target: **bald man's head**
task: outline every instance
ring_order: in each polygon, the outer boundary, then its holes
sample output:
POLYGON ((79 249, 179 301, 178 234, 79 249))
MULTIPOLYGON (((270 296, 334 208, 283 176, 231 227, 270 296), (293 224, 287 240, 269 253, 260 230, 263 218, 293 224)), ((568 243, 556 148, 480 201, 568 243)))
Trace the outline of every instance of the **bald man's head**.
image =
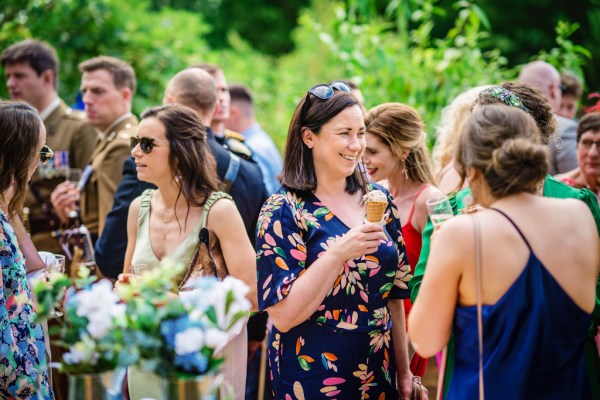
POLYGON ((537 89, 544 95, 555 112, 559 111, 561 105, 562 95, 560 87, 561 85, 560 73, 551 65, 542 61, 535 61, 525 65, 519 75, 519 81, 537 89))
POLYGON ((177 73, 168 84, 164 94, 163 103, 177 103, 188 107, 194 110, 200 117, 205 124, 208 117, 209 125, 217 103, 217 97, 215 81, 209 73, 198 68, 190 68, 177 73))

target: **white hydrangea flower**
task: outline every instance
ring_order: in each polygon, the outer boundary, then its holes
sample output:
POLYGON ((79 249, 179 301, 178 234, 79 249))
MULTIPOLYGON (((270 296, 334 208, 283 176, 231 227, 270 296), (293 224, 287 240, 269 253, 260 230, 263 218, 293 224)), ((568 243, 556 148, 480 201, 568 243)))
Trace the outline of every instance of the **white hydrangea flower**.
POLYGON ((205 345, 210 348, 215 349, 220 349, 226 345, 229 341, 229 335, 225 332, 219 329, 212 328, 205 330, 205 345))
POLYGON ((188 328, 182 332, 175 334, 175 351, 177 355, 182 355, 190 353, 197 352, 201 350, 205 343, 205 335, 202 329, 198 328, 188 328))
POLYGON ((108 280, 103 280, 92 285, 90 289, 80 291, 75 295, 77 306, 76 312, 78 316, 87 318, 89 322, 88 327, 88 331, 93 338, 99 339, 105 336, 109 331, 112 325, 113 317, 118 319, 125 315, 126 305, 118 303, 119 299, 112 289, 112 285, 108 280))

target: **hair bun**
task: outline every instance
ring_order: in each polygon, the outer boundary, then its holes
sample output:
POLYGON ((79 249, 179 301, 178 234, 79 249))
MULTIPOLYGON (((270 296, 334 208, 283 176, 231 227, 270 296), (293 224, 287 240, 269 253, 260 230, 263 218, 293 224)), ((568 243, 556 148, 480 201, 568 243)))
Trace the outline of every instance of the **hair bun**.
POLYGON ((505 187, 501 192, 505 195, 517 192, 534 190, 537 184, 543 179, 547 172, 548 166, 546 150, 544 146, 525 138, 514 138, 505 140, 501 146, 492 151, 492 159, 489 165, 489 173, 498 177, 498 183, 502 182, 505 187))

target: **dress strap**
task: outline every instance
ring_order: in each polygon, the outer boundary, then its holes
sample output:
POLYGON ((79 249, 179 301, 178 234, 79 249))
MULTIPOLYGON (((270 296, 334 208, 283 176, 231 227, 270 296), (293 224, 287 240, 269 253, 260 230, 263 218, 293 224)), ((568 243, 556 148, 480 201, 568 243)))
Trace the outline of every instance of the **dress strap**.
POLYGON ((202 228, 206 227, 207 220, 209 212, 212 206, 219 200, 225 198, 234 201, 230 195, 224 192, 213 192, 206 201, 203 209, 203 213, 200 227, 202 228))
POLYGON ((513 226, 521 237, 530 251, 532 251, 532 249, 528 241, 522 232, 513 220, 504 212, 499 209, 492 207, 491 206, 490 210, 493 210, 499 213, 505 217, 513 226))
POLYGON ((155 190, 156 189, 145 189, 140 196, 140 208, 148 208, 150 207, 152 195, 155 190))
POLYGON ((411 223, 413 214, 416 207, 416 203, 418 198, 423 191, 430 185, 426 183, 421 187, 415 196, 412 206, 411 211, 410 209, 409 215, 406 222, 409 223, 411 223))

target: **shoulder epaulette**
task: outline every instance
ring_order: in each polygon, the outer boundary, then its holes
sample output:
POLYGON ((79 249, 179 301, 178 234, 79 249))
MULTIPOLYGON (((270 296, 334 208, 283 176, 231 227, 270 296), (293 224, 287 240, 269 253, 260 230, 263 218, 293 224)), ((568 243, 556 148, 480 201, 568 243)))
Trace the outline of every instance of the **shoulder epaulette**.
POLYGON ((245 137, 241 134, 237 132, 227 129, 225 129, 224 134, 227 139, 234 139, 241 142, 245 142, 245 137))

